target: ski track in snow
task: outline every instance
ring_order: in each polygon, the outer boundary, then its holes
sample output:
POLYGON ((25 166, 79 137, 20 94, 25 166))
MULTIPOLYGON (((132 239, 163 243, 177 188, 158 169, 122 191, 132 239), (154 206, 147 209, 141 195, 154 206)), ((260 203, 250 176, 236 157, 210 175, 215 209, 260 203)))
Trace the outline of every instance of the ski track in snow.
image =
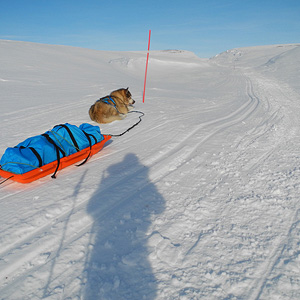
MULTIPOLYGON (((281 61, 298 52, 289 50, 291 45, 281 47, 248 48, 226 52, 208 62, 199 59, 187 52, 154 52, 149 63, 149 89, 145 105, 139 104, 137 110, 144 110, 145 115, 140 125, 121 138, 113 138, 100 153, 92 157, 87 164, 79 168, 73 166, 59 172, 56 181, 47 177, 28 185, 7 182, 0 187, 1 218, 0 241, 0 299, 237 299, 298 299, 300 295, 300 259, 299 240, 300 228, 299 181, 300 177, 299 158, 299 92, 287 83, 276 77, 281 61), (271 61, 272 70, 256 68, 271 61)), ((30 135, 41 133, 64 118, 74 120, 79 124, 88 121, 86 114, 90 104, 98 98, 94 90, 77 101, 65 103, 58 99, 54 104, 45 99, 45 106, 24 107, 20 99, 18 108, 2 115, 1 127, 8 130, 4 135, 4 144, 8 146, 30 135), (17 133, 18 123, 15 118, 24 115, 22 119, 24 130, 17 133)), ((143 54, 134 53, 114 54, 103 52, 102 68, 109 74, 118 70, 120 81, 129 80, 134 91, 138 91, 144 62, 143 54)), ((39 47, 49 50, 48 59, 54 61, 64 54, 65 48, 22 43, 24 52, 30 46, 42 57, 39 47), (51 49, 59 50, 52 57, 51 49)), ((131 114, 123 121, 100 127, 104 133, 120 132, 136 120, 138 116, 131 114)), ((99 59, 101 53, 67 47, 74 62, 79 52, 90 59, 99 59)), ((101 87, 112 86, 112 82, 100 76, 101 87)), ((89 86, 98 86, 91 76, 89 86)), ((32 84, 32 89, 40 90, 40 86, 32 84)), ((0 78, 10 78, 0 71, 0 78)), ((8 80, 0 80, 0 85, 6 85, 8 80)), ((19 55, 24 61, 31 57, 19 55)), ((84 59, 81 67, 84 71, 86 67, 84 59)), ((10 58, 2 42, 5 55, 10 58)), ((6 73, 13 72, 7 66, 6 73)))

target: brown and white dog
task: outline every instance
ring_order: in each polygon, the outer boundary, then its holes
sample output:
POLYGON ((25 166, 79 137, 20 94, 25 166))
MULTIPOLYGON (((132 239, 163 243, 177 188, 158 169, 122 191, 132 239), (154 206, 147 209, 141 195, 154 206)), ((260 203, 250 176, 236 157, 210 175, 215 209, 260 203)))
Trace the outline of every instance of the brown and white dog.
POLYGON ((109 96, 103 97, 98 100, 90 107, 89 111, 89 115, 92 121, 103 124, 112 122, 116 120, 122 120, 126 116, 129 111, 133 109, 133 105, 135 102, 131 97, 131 93, 129 92, 129 88, 126 89, 122 88, 111 92, 109 96))

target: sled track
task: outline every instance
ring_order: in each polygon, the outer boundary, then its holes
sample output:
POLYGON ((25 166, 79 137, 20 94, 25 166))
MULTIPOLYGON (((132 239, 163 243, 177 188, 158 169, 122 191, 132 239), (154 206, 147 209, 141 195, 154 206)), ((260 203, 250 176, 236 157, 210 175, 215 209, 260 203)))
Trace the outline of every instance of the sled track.
MULTIPOLYGON (((78 101, 65 104, 55 105, 55 107, 52 106, 54 105, 47 105, 47 107, 29 108, 21 110, 19 110, 9 114, 5 114, 3 117, 7 116, 18 115, 16 116, 22 115, 22 122, 31 121, 29 120, 36 119, 36 115, 40 119, 45 119, 46 116, 53 115, 53 113, 59 112, 63 115, 67 115, 70 110, 75 110, 82 107, 85 107, 86 114, 88 111, 88 109, 86 109, 87 105, 87 101, 86 99, 78 101)), ((5 126, 12 126, 17 123, 16 122, 16 121, 15 117, 11 120, 9 119, 5 121, 5 126)))
MULTIPOLYGON (((201 124, 187 133, 181 138, 179 143, 172 148, 162 153, 158 154, 155 158, 150 158, 150 161, 146 161, 146 165, 151 166, 153 159, 158 163, 165 163, 165 169, 176 168, 185 163, 192 157, 194 156, 194 152, 201 147, 201 145, 205 143, 216 135, 229 128, 244 121, 257 111, 260 104, 259 99, 255 95, 250 81, 247 81, 248 85, 248 101, 229 115, 210 121, 201 124), (203 131, 206 134, 203 136, 203 131), (188 143, 190 139, 192 142, 188 143)), ((174 123, 179 121, 174 119, 174 123)))
POLYGON ((299 222, 298 218, 297 217, 300 211, 300 209, 297 209, 292 217, 292 220, 290 224, 287 229, 286 234, 282 237, 278 237, 278 238, 274 246, 274 249, 271 254, 269 259, 264 264, 263 271, 261 275, 261 278, 256 280, 256 281, 251 289, 249 294, 252 295, 248 298, 251 300, 256 300, 260 299, 261 294, 262 294, 267 282, 267 280, 273 270, 275 266, 279 261, 283 253, 286 248, 287 242, 290 237, 292 231, 295 224, 299 222))
MULTIPOLYGON (((287 141, 294 136, 294 132, 284 135, 282 132, 288 133, 289 127, 284 126, 290 122, 282 122, 284 117, 289 119, 289 115, 286 116, 279 113, 278 107, 269 105, 268 95, 264 97, 262 103, 254 91, 251 79, 249 79, 247 87, 247 92, 249 99, 247 108, 241 115, 237 114, 233 120, 221 121, 211 132, 211 137, 229 127, 248 118, 252 121, 254 126, 250 133, 243 137, 243 143, 239 143, 235 146, 233 155, 230 159, 226 158, 222 170, 226 170, 222 174, 218 174, 210 186, 204 188, 203 192, 204 196, 199 199, 199 190, 189 193, 188 199, 198 199, 202 202, 205 198, 209 203, 215 196, 219 197, 218 203, 213 202, 217 209, 211 204, 208 221, 209 226, 197 233, 193 243, 188 247, 183 255, 184 259, 199 247, 203 246, 204 237, 220 230, 219 225, 224 223, 223 219, 231 215, 229 210, 234 207, 230 204, 231 198, 239 194, 226 189, 226 184, 235 182, 231 179, 234 173, 241 174, 237 185, 232 187, 232 190, 237 189, 243 184, 243 178, 254 172, 254 170, 260 166, 274 154, 273 161, 279 144, 287 141), (275 133, 270 131, 277 124, 277 129, 275 133), (271 139, 267 143, 263 143, 265 138, 271 139), (263 148, 255 150, 257 145, 263 148), (262 154, 257 157, 257 153, 262 154), (221 199, 226 202, 221 203, 221 199)), ((285 233, 274 239, 268 249, 273 249, 266 258, 266 261, 260 262, 258 257, 254 257, 252 266, 254 279, 244 291, 243 298, 256 299, 260 299, 267 285, 271 275, 275 267, 282 259, 283 253, 287 247, 287 241, 291 239, 292 230, 299 223, 298 216, 300 210, 296 204, 296 212, 291 213, 287 223, 285 233)), ((266 176, 268 183, 272 182, 272 173, 266 176)), ((257 185, 261 192, 265 190, 262 183, 257 185)), ((203 143, 209 140, 210 136, 208 133, 203 139, 203 143)), ((248 209, 251 209, 251 204, 243 206, 248 209)), ((224 299, 231 296, 224 294, 224 299)), ((257 93, 265 93, 259 89, 257 93)), ((192 186, 197 180, 196 178, 194 183, 188 182, 192 186)), ((178 179, 179 183, 183 178, 178 179)), ((201 163, 196 167, 201 167, 201 163)), ((245 277, 245 281, 250 279, 245 277)), ((291 184, 298 181, 294 180, 291 184)), ((191 260, 190 256, 187 261, 191 260)), ((218 236, 217 232, 214 236, 218 236)), ((209 206, 210 204, 203 204, 209 206)))
MULTIPOLYGON (((281 123, 281 128, 279 129, 278 138, 272 149, 264 154, 248 171, 252 171, 255 167, 274 153, 276 159, 275 150, 279 151, 282 150, 282 145, 286 145, 292 141, 298 144, 299 132, 299 119, 296 112, 299 111, 299 95, 295 94, 289 87, 285 87, 269 79, 263 78, 259 78, 260 87, 266 98, 270 97, 277 106, 283 105, 275 112, 282 111, 280 119, 279 120, 275 114, 274 119, 281 123), (285 98, 285 101, 281 103, 279 101, 285 98)), ((289 204, 293 206, 289 218, 290 222, 287 223, 286 230, 273 242, 272 247, 273 249, 268 258, 257 271, 257 278, 252 285, 249 290, 247 298, 254 300, 257 300, 261 298, 266 288, 271 275, 275 268, 280 262, 282 260, 283 254, 287 249, 288 243, 292 236, 292 232, 299 222, 299 216, 300 210, 297 199, 297 185, 294 183, 299 181, 297 177, 285 178, 282 173, 280 179, 284 181, 285 185, 294 185, 293 191, 287 200, 295 199, 289 204)), ((295 153, 293 153, 297 148, 289 146, 288 151, 286 150, 290 155, 295 157, 297 162, 299 156, 295 153)), ((293 167, 293 161, 290 162, 290 167, 293 167)))

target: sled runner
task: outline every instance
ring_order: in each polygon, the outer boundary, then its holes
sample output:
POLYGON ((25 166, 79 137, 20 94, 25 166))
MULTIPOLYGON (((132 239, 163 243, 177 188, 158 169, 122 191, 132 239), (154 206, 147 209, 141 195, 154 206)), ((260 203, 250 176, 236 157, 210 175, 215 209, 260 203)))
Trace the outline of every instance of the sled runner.
POLYGON ((53 173, 52 177, 55 178, 56 172, 70 165, 83 160, 80 165, 84 164, 88 158, 101 150, 106 142, 112 137, 108 135, 102 135, 99 127, 84 123, 78 127, 67 123, 55 126, 52 130, 48 131, 41 135, 29 138, 24 141, 13 148, 8 148, 5 152, 0 161, 0 176, 4 178, 13 180, 20 183, 28 183, 53 173))

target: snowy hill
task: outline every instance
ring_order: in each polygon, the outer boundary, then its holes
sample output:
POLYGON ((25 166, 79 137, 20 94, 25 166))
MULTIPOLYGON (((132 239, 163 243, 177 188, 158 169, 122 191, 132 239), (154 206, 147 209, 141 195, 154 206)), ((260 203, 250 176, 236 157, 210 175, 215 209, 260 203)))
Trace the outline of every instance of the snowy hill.
MULTIPOLYGON (((0 44, 1 156, 7 147, 15 145, 30 136, 42 133, 57 124, 68 122, 77 125, 89 121, 88 110, 93 102, 114 89, 128 86, 136 101, 136 109, 145 112, 144 120, 131 131, 107 143, 106 147, 81 167, 71 166, 59 172, 55 181, 49 176, 27 185, 9 182, 0 185, 0 299, 88 299, 136 300, 170 299, 300 299, 300 255, 299 245, 300 223, 300 118, 300 100, 299 77, 300 45, 280 45, 233 49, 210 59, 201 59, 187 51, 151 51, 150 56, 145 104, 141 102, 146 56, 146 52, 111 52, 1 40, 0 44)), ((101 126, 102 133, 120 133, 138 120, 138 115, 130 114, 125 120, 101 126)))
POLYGON ((243 48, 229 50, 220 54, 210 60, 219 64, 226 65, 232 65, 235 67, 247 67, 252 68, 256 67, 267 76, 272 76, 285 82, 300 91, 300 74, 299 70, 300 58, 300 44, 292 44, 288 45, 281 45, 267 46, 243 48))

